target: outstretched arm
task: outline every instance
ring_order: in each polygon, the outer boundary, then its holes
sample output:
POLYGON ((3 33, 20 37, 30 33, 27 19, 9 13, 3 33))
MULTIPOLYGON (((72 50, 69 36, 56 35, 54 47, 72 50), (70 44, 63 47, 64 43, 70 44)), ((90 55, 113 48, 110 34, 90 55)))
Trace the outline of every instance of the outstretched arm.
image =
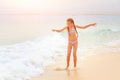
POLYGON ((51 30, 54 32, 61 32, 65 30, 66 29, 68 28, 66 27, 63 28, 58 30, 54 29, 51 30))
POLYGON ((96 23, 92 23, 94 24, 89 24, 85 26, 80 26, 76 25, 76 27, 81 29, 85 29, 92 26, 96 26, 96 23))

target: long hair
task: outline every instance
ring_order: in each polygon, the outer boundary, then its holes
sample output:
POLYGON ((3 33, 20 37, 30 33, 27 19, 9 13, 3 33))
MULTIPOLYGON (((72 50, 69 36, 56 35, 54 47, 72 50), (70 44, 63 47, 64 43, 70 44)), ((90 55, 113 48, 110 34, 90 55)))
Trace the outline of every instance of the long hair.
MULTIPOLYGON (((71 21, 69 22, 73 23, 75 31, 76 31, 77 35, 78 38, 78 34, 74 21, 72 18, 68 18, 67 21, 67 22, 71 21)), ((69 26, 68 28, 68 33, 69 31, 69 26)))

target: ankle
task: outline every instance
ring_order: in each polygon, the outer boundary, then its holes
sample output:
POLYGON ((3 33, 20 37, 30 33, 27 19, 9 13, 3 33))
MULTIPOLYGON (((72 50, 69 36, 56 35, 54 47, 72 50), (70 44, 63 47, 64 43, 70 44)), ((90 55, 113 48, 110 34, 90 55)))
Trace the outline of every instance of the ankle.
POLYGON ((76 65, 73 67, 76 68, 76 65))

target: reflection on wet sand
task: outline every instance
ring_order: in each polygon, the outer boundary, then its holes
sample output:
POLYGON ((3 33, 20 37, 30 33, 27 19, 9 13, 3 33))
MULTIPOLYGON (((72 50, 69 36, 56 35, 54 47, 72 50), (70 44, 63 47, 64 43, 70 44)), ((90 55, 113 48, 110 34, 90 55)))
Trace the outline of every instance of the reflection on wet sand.
POLYGON ((77 69, 71 70, 68 69, 67 71, 66 69, 68 80, 80 80, 80 74, 77 69))

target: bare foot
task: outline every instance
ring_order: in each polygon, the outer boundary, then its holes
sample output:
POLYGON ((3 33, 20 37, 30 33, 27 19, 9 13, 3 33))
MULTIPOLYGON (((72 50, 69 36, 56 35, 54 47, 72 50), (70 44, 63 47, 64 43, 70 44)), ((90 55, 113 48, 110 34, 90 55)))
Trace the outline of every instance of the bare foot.
POLYGON ((74 67, 74 70, 80 69, 78 67, 74 67))
POLYGON ((65 70, 68 70, 69 67, 66 67, 65 70))
POLYGON ((77 70, 77 67, 74 67, 74 70, 77 70))

